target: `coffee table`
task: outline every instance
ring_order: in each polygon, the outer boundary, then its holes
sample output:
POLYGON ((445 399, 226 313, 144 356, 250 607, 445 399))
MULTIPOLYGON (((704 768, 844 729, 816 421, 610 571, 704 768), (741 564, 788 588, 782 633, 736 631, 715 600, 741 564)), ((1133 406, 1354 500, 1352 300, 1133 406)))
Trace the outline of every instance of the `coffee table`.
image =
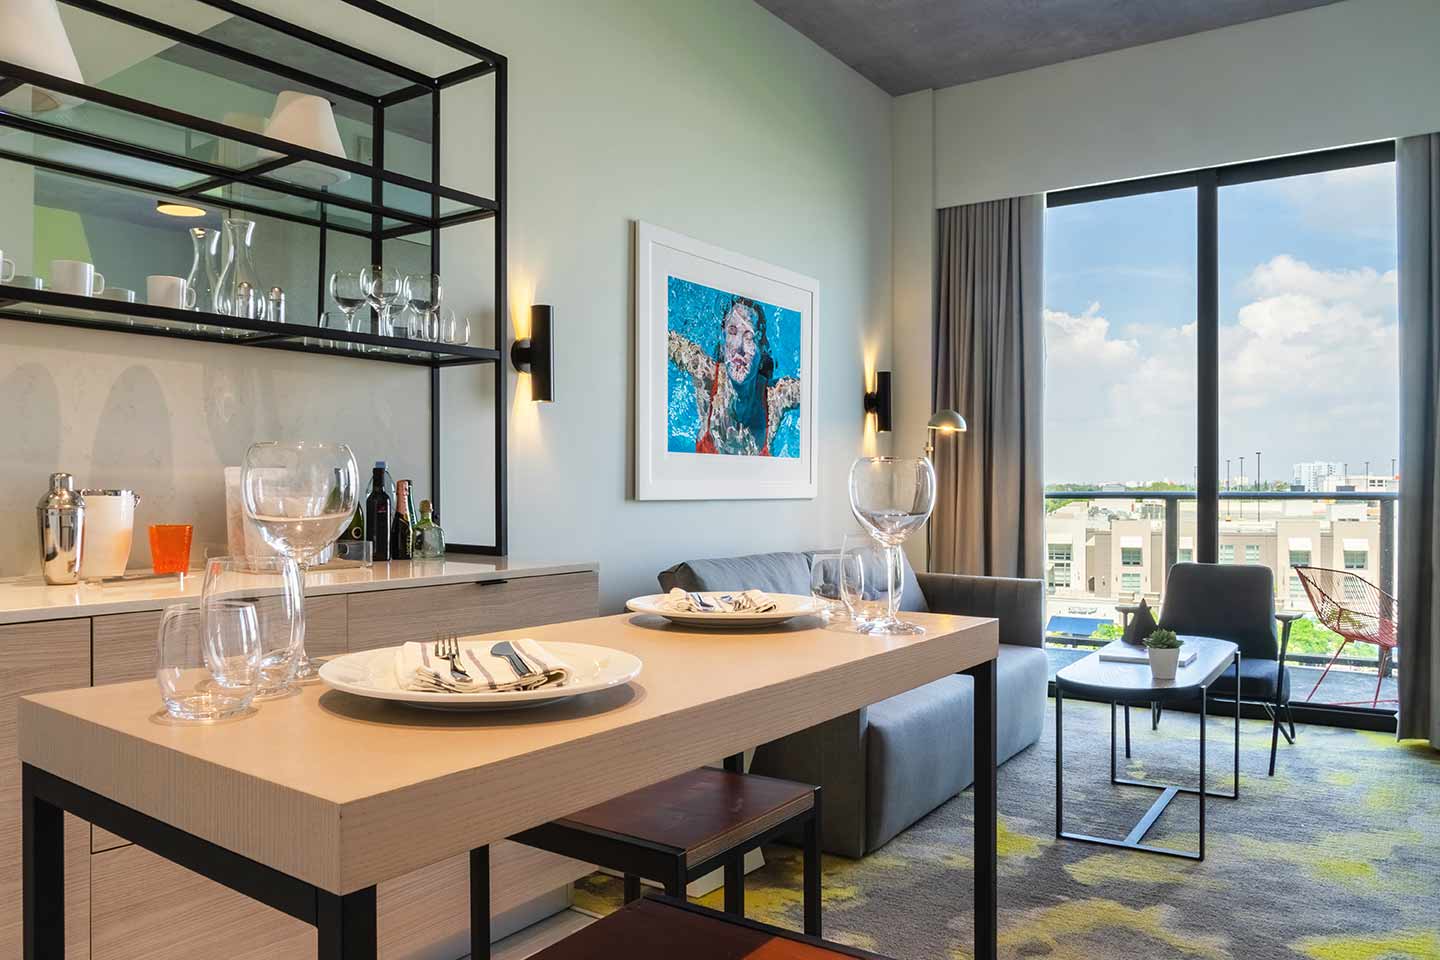
POLYGON ((1203 861, 1205 853, 1206 797, 1239 799, 1240 704, 1236 697, 1234 744, 1234 787, 1229 793, 1206 788, 1206 721, 1209 686, 1233 664, 1238 678, 1241 656, 1235 643, 1214 638, 1185 636, 1183 649, 1197 651, 1193 662, 1178 669, 1173 681, 1153 678, 1148 663, 1135 664, 1101 660, 1098 651, 1057 671, 1055 680, 1056 756, 1056 837, 1203 861), (1110 703, 1110 783, 1161 790, 1161 794, 1124 838, 1112 838, 1064 831, 1063 776, 1063 701, 1066 694, 1110 703), (1198 700, 1200 709, 1199 764, 1198 787, 1192 787, 1137 780, 1116 775, 1116 704, 1193 702, 1198 700), (1173 799, 1181 792, 1198 796, 1199 845, 1198 852, 1146 844, 1142 841, 1173 799))

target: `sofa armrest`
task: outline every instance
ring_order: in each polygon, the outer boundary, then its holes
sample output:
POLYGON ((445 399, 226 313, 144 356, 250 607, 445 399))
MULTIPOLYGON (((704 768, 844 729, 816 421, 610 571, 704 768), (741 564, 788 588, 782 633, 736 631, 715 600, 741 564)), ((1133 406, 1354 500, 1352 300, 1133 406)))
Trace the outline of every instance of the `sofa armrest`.
POLYGON ((867 847, 867 709, 863 708, 783 738, 757 747, 750 768, 751 773, 816 785, 822 787, 822 847, 827 852, 853 858, 864 857, 867 847))
POLYGON ((916 573, 930 610, 934 612, 994 618, 999 620, 1000 643, 1022 646, 1043 647, 1045 590, 1043 581, 1034 579, 990 577, 932 573, 916 573))

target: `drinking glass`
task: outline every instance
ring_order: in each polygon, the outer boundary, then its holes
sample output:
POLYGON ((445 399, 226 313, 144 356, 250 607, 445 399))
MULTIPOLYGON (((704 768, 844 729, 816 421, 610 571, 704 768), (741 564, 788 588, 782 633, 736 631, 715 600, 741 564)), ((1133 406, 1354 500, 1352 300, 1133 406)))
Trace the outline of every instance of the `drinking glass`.
POLYGON ((858 557, 853 554, 847 556, 843 553, 819 553, 813 557, 811 569, 811 595, 820 603, 822 615, 827 622, 844 622, 851 619, 844 595, 844 582, 847 576, 845 568, 847 564, 856 568, 849 573, 850 578, 857 582, 860 575, 858 567, 858 557))
POLYGON ((331 297, 339 308, 344 312, 346 319, 346 331, 355 330, 354 313, 367 303, 367 298, 361 272, 357 271, 336 271, 330 275, 329 288, 331 297))
MULTIPOLYGON (((342 443, 307 441, 268 441, 253 444, 246 453, 242 474, 242 493, 247 517, 253 520, 266 542, 299 565, 301 574, 344 530, 355 510, 359 494, 359 474, 351 448, 342 443)), ((319 678, 304 651, 303 646, 297 652, 296 679, 305 683, 319 678)))
POLYGON ((395 268, 379 265, 372 265, 361 271, 361 284, 364 290, 366 301, 377 313, 376 333, 385 336, 394 336, 394 330, 391 309, 402 295, 403 277, 395 268))
POLYGON ((925 632, 922 626, 903 621, 897 616, 902 588, 904 567, 900 547, 908 537, 925 524, 934 508, 936 484, 933 468, 927 458, 874 457, 857 459, 851 468, 849 487, 852 512, 887 555, 883 569, 887 579, 888 607, 885 616, 867 625, 867 632, 889 634, 916 634, 925 632))
POLYGON ((185 721, 217 721, 246 712, 255 696, 260 673, 260 649, 253 605, 238 603, 217 607, 210 614, 193 605, 174 605, 165 609, 157 638, 156 676, 166 714, 173 719, 185 721))
POLYGON ((257 699, 270 699, 286 695, 293 689, 299 654, 303 651, 304 631, 303 584, 298 565, 290 557, 220 556, 206 560, 201 605, 202 613, 208 614, 212 609, 221 611, 238 603, 250 606, 256 621, 260 654, 257 699))
POLYGON ((416 274, 408 274, 404 279, 404 297, 411 310, 420 315, 428 314, 437 309, 443 298, 442 280, 438 274, 416 274))
POLYGON ((152 560, 152 569, 154 573, 163 575, 178 574, 183 578, 188 571, 189 559, 193 536, 193 526, 189 524, 151 524, 148 529, 152 560))
POLYGON ((842 599, 857 630, 861 632, 875 632, 875 625, 883 622, 889 613, 892 594, 900 590, 902 581, 899 576, 890 576, 889 565, 894 561, 886 549, 866 533, 846 534, 840 551, 844 561, 841 570, 841 585, 842 599))

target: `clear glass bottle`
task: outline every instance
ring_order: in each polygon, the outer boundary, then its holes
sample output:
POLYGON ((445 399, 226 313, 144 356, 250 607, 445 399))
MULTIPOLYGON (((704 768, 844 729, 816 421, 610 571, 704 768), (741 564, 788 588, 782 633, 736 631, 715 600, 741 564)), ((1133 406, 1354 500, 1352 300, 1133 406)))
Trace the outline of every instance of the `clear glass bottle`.
POLYGON ((215 296, 220 270, 220 231, 202 227, 194 227, 189 230, 193 245, 194 255, 187 279, 188 288, 195 293, 195 310, 207 312, 217 312, 215 296))
POLYGON ((266 319, 266 288, 261 282, 253 262, 251 245, 255 226, 255 221, 240 219, 227 219, 223 221, 224 239, 224 265, 217 282, 215 297, 216 312, 223 315, 252 319, 266 319))
POLYGON ((432 505, 428 499, 422 499, 419 506, 420 518, 414 526, 412 555, 415 560, 443 560, 445 555, 445 542, 443 530, 432 518, 432 505))

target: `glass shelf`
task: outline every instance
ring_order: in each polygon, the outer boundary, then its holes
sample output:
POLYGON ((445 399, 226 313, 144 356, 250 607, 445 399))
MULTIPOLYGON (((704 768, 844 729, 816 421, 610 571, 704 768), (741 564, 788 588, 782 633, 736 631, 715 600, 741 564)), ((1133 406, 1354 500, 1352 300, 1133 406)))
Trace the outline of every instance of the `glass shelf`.
POLYGON ((325 329, 310 325, 242 319, 207 313, 17 287, 0 285, 0 318, 105 331, 164 336, 191 341, 282 349, 375 361, 442 367, 499 362, 499 351, 484 347, 440 343, 325 329))
POLYGON ((400 236, 492 216, 499 208, 493 200, 390 170, 380 170, 380 196, 375 202, 376 167, 281 141, 239 127, 162 107, 88 85, 75 83, 0 61, 0 158, 148 190, 163 196, 226 204, 318 225, 322 221, 338 229, 368 233, 377 214, 386 236, 400 236), (67 109, 36 112, 30 109, 36 89, 70 101, 67 109), (431 206, 438 200, 438 217, 431 206))

